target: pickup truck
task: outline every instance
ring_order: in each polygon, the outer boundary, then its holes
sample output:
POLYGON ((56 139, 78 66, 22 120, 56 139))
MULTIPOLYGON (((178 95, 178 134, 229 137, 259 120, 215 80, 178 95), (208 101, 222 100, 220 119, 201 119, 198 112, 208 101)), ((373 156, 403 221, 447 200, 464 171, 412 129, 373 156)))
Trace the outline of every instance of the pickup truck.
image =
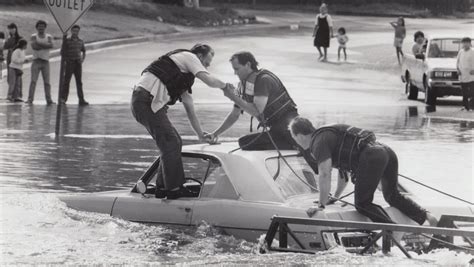
POLYGON ((406 54, 402 66, 402 72, 401 76, 402 80, 405 84, 405 92, 408 98, 412 100, 418 99, 418 91, 424 92, 424 100, 427 105, 436 105, 436 98, 444 96, 462 96, 461 88, 456 66, 457 55, 461 47, 461 37, 451 37, 433 36, 428 38, 425 45, 426 51, 422 57, 410 54, 406 54))

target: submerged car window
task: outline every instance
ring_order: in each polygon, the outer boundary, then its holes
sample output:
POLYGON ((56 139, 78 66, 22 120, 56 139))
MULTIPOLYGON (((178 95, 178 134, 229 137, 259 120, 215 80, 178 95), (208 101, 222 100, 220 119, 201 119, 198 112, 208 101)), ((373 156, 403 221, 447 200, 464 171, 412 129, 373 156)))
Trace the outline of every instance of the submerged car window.
POLYGON ((229 179, 221 165, 217 160, 213 160, 206 179, 202 188, 201 191, 200 197, 205 198, 233 199, 238 199, 238 196, 231 183, 229 179))
POLYGON ((430 43, 428 53, 428 57, 431 58, 456 58, 459 50, 460 50, 461 46, 461 40, 459 39, 433 39, 430 43))
MULTIPOLYGON (((201 157, 199 155, 195 155, 191 156, 183 155, 182 160, 184 170, 185 178, 189 178, 197 180, 203 182, 207 174, 212 171, 213 166, 211 163, 211 159, 205 156, 201 157)), ((153 171, 152 178, 149 183, 156 184, 156 180, 158 176, 158 171, 161 169, 156 164, 156 169, 153 171)))

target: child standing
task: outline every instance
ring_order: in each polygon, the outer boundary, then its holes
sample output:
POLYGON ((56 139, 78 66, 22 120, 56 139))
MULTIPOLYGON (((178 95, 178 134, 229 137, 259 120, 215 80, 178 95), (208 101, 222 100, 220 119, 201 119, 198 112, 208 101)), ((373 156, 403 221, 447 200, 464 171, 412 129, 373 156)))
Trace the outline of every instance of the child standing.
POLYGON ((9 66, 10 69, 9 74, 10 75, 9 80, 10 80, 9 87, 8 95, 12 97, 8 100, 11 102, 24 102, 21 98, 22 94, 22 77, 23 73, 22 69, 25 61, 25 50, 27 46, 27 41, 22 39, 18 43, 12 54, 11 58, 11 62, 9 66))
POLYGON ((461 85, 462 92, 463 98, 463 110, 469 111, 470 109, 474 109, 474 51, 471 46, 471 39, 468 37, 466 37, 461 40, 462 47, 458 54, 457 59, 457 68, 461 85))
POLYGON ((395 31, 394 44, 394 45, 396 49, 396 53, 399 64, 401 64, 401 61, 400 56, 403 57, 404 55, 402 49, 403 42, 406 36, 406 31, 404 18, 403 17, 399 17, 397 21, 398 22, 390 22, 395 31))
POLYGON ((349 38, 347 37, 345 28, 341 27, 338 30, 337 40, 339 44, 338 53, 338 62, 340 59, 340 54, 341 50, 343 51, 344 55, 344 60, 347 61, 346 46, 347 41, 348 43, 349 38))

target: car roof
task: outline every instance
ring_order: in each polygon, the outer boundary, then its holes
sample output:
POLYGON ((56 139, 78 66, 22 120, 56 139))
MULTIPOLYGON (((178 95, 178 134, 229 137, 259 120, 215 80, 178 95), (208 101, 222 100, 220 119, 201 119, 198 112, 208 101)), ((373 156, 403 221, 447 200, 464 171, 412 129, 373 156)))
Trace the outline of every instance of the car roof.
MULTIPOLYGON (((182 148, 182 153, 193 153, 210 155, 219 159, 228 177, 234 188, 238 193, 241 199, 249 201, 266 202, 284 202, 285 200, 279 188, 273 179, 268 170, 265 162, 268 158, 277 157, 279 153, 275 150, 255 151, 246 151, 239 149, 239 145, 234 142, 228 142, 214 145, 204 144, 187 145, 182 148)), ((297 151, 293 150, 281 150, 282 156, 292 156, 297 155, 297 151)))
MULTIPOLYGON (((253 150, 252 151, 239 149, 239 146, 237 142, 224 142, 222 143, 213 145, 205 144, 201 144, 189 145, 183 146, 182 152, 192 153, 196 153, 225 154, 232 155, 241 157, 246 158, 260 158, 265 159, 278 156, 278 152, 275 150, 261 150, 257 151, 253 150)), ((283 156, 287 156, 296 154, 296 150, 280 150, 283 156)))

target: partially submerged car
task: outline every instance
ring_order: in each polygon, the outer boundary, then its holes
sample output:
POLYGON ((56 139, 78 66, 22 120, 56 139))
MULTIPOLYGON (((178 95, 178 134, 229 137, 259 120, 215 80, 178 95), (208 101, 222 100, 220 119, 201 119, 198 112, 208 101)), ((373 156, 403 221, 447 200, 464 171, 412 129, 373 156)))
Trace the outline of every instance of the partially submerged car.
POLYGON ((426 104, 432 105, 436 105, 436 101, 438 97, 449 96, 462 96, 462 93, 456 65, 456 61, 458 52, 461 48, 461 38, 453 36, 432 36, 427 39, 425 56, 420 57, 407 53, 404 58, 401 77, 406 86, 405 89, 408 99, 414 100, 418 99, 418 91, 424 92, 424 100, 426 104))
MULTIPOLYGON (((140 193, 136 185, 130 190, 121 190, 97 193, 67 195, 60 197, 70 208, 85 211, 103 213, 116 217, 136 222, 193 226, 205 221, 231 235, 254 242, 267 231, 273 215, 289 216, 303 218, 308 218, 307 209, 315 206, 314 201, 318 199, 318 177, 300 155, 295 151, 281 151, 289 165, 283 162, 276 151, 234 151, 237 147, 237 143, 224 143, 219 145, 196 144, 183 147, 183 163, 187 181, 185 185, 196 193, 195 197, 171 200, 155 198, 155 184, 160 158, 156 159, 138 181, 146 185, 145 190, 140 193)), ((328 249, 331 245, 328 240, 333 238, 323 234, 332 227, 301 226, 295 226, 295 233, 306 246, 315 250, 328 249)), ((368 218, 357 212, 352 206, 327 205, 325 210, 316 212, 312 218, 371 222, 368 218)), ((414 222, 396 209, 385 205, 385 209, 396 222, 406 224, 414 224, 414 222)), ((375 195, 375 203, 385 203, 380 192, 375 195)), ((369 234, 353 233, 356 239, 367 239, 369 234)), ((345 193, 351 192, 353 187, 349 185, 345 193)), ((359 244, 364 242, 348 242, 352 244, 359 244)), ((468 208, 465 212, 471 214, 468 208)))

